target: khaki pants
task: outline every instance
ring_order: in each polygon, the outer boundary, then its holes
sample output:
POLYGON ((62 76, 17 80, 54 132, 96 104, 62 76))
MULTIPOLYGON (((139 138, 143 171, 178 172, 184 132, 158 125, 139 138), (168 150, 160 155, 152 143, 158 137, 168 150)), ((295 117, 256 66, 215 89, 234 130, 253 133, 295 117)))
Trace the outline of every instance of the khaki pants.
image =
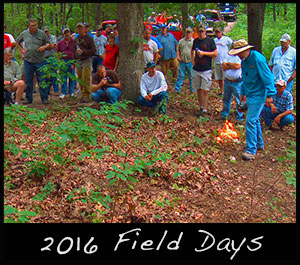
POLYGON ((167 80, 167 75, 169 68, 172 72, 173 78, 175 78, 177 79, 178 68, 179 64, 177 58, 171 58, 167 60, 161 60, 159 63, 161 67, 161 69, 164 74, 167 80))
POLYGON ((77 77, 82 80, 83 84, 80 83, 82 98, 86 98, 90 99, 91 97, 91 77, 92 63, 92 59, 88 59, 80 61, 81 60, 79 60, 75 62, 79 65, 76 68, 77 77))

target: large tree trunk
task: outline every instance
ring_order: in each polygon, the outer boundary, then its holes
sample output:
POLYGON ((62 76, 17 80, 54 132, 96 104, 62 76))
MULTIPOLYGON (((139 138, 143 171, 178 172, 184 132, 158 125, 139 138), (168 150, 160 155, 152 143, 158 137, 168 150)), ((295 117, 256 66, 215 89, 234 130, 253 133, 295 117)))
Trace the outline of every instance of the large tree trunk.
POLYGON ((99 24, 100 26, 100 15, 101 7, 101 3, 96 3, 96 8, 95 23, 95 29, 99 24))
POLYGON ((266 3, 248 3, 247 9, 248 13, 248 43, 255 46, 254 49, 258 51, 262 52, 262 37, 264 21, 264 16, 266 3))
POLYGON ((119 35, 119 43, 120 61, 118 70, 118 74, 122 84, 123 90, 122 97, 129 100, 136 101, 140 93, 140 80, 141 76, 144 72, 143 45, 143 12, 141 3, 117 3, 117 20, 119 35))
POLYGON ((188 3, 181 3, 181 7, 182 19, 182 28, 183 30, 187 28, 188 26, 188 3))

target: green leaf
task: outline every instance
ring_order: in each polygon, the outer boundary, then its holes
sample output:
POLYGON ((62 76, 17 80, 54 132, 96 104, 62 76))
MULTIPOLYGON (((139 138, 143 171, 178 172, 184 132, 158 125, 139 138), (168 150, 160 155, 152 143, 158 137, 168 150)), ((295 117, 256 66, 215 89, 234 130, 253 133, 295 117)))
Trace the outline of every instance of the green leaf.
POLYGON ((53 161, 57 163, 62 164, 64 160, 64 158, 63 157, 59 155, 55 155, 53 158, 53 161))

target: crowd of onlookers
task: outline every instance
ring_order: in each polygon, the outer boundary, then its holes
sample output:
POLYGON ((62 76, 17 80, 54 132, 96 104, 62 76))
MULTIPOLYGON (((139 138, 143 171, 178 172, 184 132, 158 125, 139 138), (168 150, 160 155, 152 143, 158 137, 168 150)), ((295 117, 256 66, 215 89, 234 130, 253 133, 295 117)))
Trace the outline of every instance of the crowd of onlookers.
MULTIPOLYGON (((224 34, 224 28, 220 25, 214 28, 215 35, 214 39, 207 36, 205 23, 200 22, 196 30, 197 37, 193 38, 195 29, 189 27, 184 30, 184 37, 178 41, 169 31, 165 13, 156 16, 154 11, 147 21, 160 26, 160 33, 155 39, 150 28, 145 27, 143 49, 145 68, 145 72, 142 76, 140 85, 141 95, 137 100, 139 104, 157 109, 161 113, 166 113, 168 102, 167 88, 172 84, 167 72, 171 70, 176 92, 180 93, 186 73, 189 81, 189 89, 191 93, 196 93, 200 109, 199 116, 207 118, 211 117, 208 109, 209 95, 212 85, 213 70, 215 79, 218 85, 219 95, 223 97, 223 108, 217 120, 226 120, 230 112, 232 97, 236 99, 236 122, 242 123, 245 117, 247 147, 243 157, 247 161, 255 158, 256 151, 264 148, 260 119, 264 120, 266 125, 271 128, 277 125, 281 128, 294 122, 292 89, 296 72, 296 49, 290 45, 291 39, 289 34, 283 34, 279 40, 280 46, 274 48, 269 61, 244 40, 234 41, 224 34), (244 101, 247 106, 247 113, 246 118, 240 107, 244 101)), ((48 26, 38 29, 37 20, 30 19, 27 28, 15 40, 11 34, 4 33, 4 86, 6 91, 15 92, 15 104, 21 104, 23 92, 27 93, 23 104, 32 104, 35 83, 42 83, 41 67, 50 63, 48 59, 58 53, 65 55, 59 59, 66 61, 67 67, 61 88, 61 93, 55 76, 47 80, 49 85, 43 88, 39 85, 39 93, 43 104, 49 104, 48 96, 52 85, 55 95, 62 99, 68 95, 76 97, 81 93, 80 102, 85 103, 93 100, 99 102, 104 101, 111 104, 117 102, 122 92, 122 85, 117 73, 119 62, 119 37, 117 25, 107 25, 104 31, 101 26, 96 26, 96 34, 91 34, 89 24, 79 22, 76 26, 77 33, 72 34, 69 28, 63 28, 61 36, 57 38, 50 33, 48 26), (23 62, 21 68, 14 59, 14 48, 18 46, 23 62), (70 77, 76 75, 79 82, 70 77), (73 59, 77 64, 68 63, 73 59)), ((202 21, 201 12, 195 19, 202 21)))

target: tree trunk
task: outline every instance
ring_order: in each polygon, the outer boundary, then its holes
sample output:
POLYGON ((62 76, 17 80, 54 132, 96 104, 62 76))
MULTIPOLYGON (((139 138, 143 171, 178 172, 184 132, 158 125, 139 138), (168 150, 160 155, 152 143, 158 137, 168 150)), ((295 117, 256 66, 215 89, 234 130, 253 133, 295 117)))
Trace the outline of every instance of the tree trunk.
POLYGON ((84 12, 84 3, 81 4, 82 12, 82 21, 80 22, 84 22, 84 17, 85 19, 84 12))
POLYGON ((90 4, 86 3, 86 7, 87 19, 87 23, 89 24, 90 23, 89 14, 89 5, 90 4))
POLYGON ((187 2, 185 3, 181 3, 181 7, 182 21, 182 26, 183 32, 188 26, 188 4, 187 2))
POLYGON ((96 3, 96 7, 95 22, 95 29, 99 24, 100 26, 100 15, 101 7, 101 3, 96 3))
POLYGON ((37 5, 39 17, 38 21, 39 19, 39 25, 42 29, 44 23, 43 18, 43 14, 42 3, 40 3, 37 5))
POLYGON ((117 3, 117 19, 119 34, 119 44, 120 62, 118 70, 118 74, 121 81, 123 90, 122 93, 122 97, 129 100, 136 101, 140 94, 140 81, 141 77, 144 72, 143 45, 143 12, 141 3, 117 3))
POLYGON ((27 4, 28 9, 27 16, 28 20, 30 18, 32 18, 32 4, 30 3, 27 4))
POLYGON ((253 48, 258 51, 262 52, 262 37, 264 21, 264 16, 266 3, 249 3, 247 4, 248 16, 248 44, 256 46, 253 48))
POLYGON ((70 5, 68 12, 66 16, 66 20, 65 18, 66 23, 66 25, 69 18, 70 18, 72 14, 73 4, 72 3, 68 4, 70 5))
POLYGON ((273 3, 273 21, 276 22, 276 5, 277 4, 273 3))

